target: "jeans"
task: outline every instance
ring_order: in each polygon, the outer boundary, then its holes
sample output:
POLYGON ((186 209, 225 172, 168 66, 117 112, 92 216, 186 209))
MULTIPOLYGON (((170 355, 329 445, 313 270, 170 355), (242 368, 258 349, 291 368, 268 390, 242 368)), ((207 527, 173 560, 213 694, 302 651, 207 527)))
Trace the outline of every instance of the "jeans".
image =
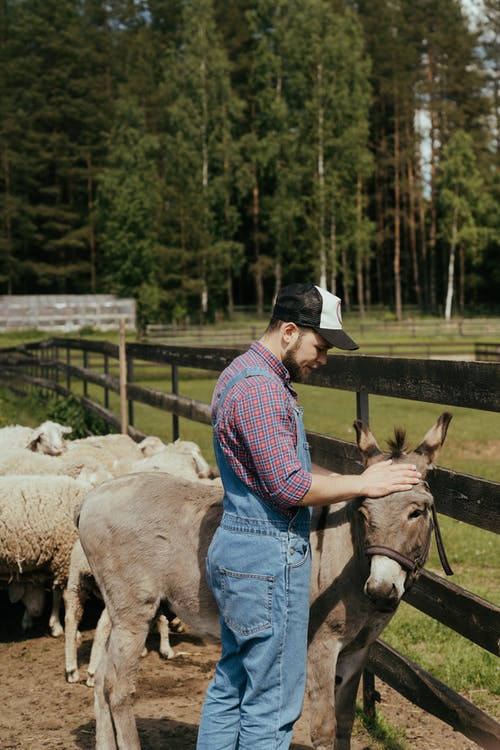
POLYGON ((284 750, 289 747, 294 723, 301 713, 305 686, 310 570, 310 550, 308 538, 308 512, 304 508, 298 515, 299 522, 282 519, 252 519, 226 514, 211 543, 207 558, 207 577, 221 613, 222 656, 217 665, 214 678, 208 688, 199 730, 197 750, 284 750))

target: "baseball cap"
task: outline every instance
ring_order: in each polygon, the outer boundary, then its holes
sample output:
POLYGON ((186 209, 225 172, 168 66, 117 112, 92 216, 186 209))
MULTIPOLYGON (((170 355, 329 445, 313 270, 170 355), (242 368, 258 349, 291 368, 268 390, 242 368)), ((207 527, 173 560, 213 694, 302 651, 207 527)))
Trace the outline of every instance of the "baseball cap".
POLYGON ((360 347, 346 334, 342 327, 341 306, 341 299, 324 289, 312 284, 294 283, 280 289, 271 317, 287 322, 292 322, 299 326, 310 327, 322 336, 331 345, 344 350, 354 350, 360 347))

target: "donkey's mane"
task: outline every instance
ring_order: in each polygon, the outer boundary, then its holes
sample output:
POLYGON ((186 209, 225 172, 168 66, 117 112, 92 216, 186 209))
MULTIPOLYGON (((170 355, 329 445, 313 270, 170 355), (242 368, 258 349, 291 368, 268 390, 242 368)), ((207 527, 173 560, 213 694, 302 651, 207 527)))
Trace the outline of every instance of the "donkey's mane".
POLYGON ((399 458, 408 451, 408 446, 406 442, 406 431, 400 427, 396 427, 395 432, 394 439, 388 439, 387 441, 391 454, 391 458, 399 458))

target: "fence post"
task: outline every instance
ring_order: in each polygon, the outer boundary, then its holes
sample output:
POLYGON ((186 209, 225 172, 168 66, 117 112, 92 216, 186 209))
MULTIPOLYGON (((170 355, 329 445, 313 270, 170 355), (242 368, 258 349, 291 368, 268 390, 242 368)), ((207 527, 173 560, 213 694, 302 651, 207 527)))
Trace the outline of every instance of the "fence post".
POLYGON ((58 383, 59 385, 59 371, 58 367, 59 357, 59 349, 57 345, 54 348, 54 379, 57 385, 58 383))
MULTIPOLYGON (((178 367, 176 364, 172 364, 171 373, 171 385, 173 394, 178 395, 178 367)), ((177 414, 173 414, 172 420, 172 424, 173 442, 179 438, 179 418, 177 414)))
MULTIPOLYGON (((375 718, 375 704, 378 694, 375 688, 375 681, 374 674, 368 669, 364 669, 362 681, 363 705, 363 710, 369 718, 375 718)), ((357 419, 361 420, 367 427, 369 423, 369 395, 366 390, 362 389, 356 392, 356 401, 357 419)))
POLYGON ((120 377, 120 399, 121 421, 121 434, 128 434, 128 421, 127 398, 126 390, 127 378, 127 362, 126 355, 125 332, 125 322, 122 318, 120 322, 119 353, 120 377))
MULTIPOLYGON (((107 386, 105 386, 104 389, 104 405, 106 409, 109 409, 109 390, 107 386)), ((109 374, 109 356, 106 354, 104 354, 104 372, 106 376, 109 374)))
MULTIPOLYGON (((88 369, 88 351, 84 350, 83 353, 83 367, 84 369, 88 369)), ((88 395, 88 386, 87 381, 85 376, 84 375, 83 386, 83 394, 86 398, 88 395)))
POLYGON ((375 706, 376 701, 380 700, 380 694, 375 688, 375 676, 369 669, 365 668, 363 672, 363 683, 362 687, 363 703, 363 710, 367 717, 371 719, 375 718, 376 711, 375 706))
POLYGON ((369 423, 369 413, 368 392, 362 388, 361 390, 356 392, 356 401, 357 419, 361 420, 367 427, 369 423))
POLYGON ((70 368, 69 370, 71 363, 71 351, 69 347, 69 345, 66 349, 66 386, 68 391, 72 390, 71 389, 71 379, 70 368))
MULTIPOLYGON (((132 383, 134 379, 134 365, 133 358, 127 357, 126 361, 127 367, 127 381, 132 383)), ((129 425, 134 425, 134 404, 132 399, 128 399, 128 421, 129 425)))

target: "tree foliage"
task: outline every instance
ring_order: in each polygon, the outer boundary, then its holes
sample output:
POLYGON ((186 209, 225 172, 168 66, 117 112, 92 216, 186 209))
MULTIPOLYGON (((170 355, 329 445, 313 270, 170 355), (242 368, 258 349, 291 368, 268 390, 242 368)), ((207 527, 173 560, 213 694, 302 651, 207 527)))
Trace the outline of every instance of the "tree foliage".
POLYGON ((110 291, 138 298, 141 326, 149 320, 206 320, 222 313, 231 317, 235 306, 253 304, 262 315, 281 284, 305 278, 328 287, 363 313, 376 303, 401 316, 407 304, 435 313, 497 304, 499 226, 498 5, 487 0, 476 30, 471 28, 458 0, 236 0, 229 4, 214 0, 3 0, 0 9, 0 287, 5 294, 110 291), (459 192, 454 170, 458 164, 467 164, 459 192), (450 276, 451 247, 457 269, 450 276))

